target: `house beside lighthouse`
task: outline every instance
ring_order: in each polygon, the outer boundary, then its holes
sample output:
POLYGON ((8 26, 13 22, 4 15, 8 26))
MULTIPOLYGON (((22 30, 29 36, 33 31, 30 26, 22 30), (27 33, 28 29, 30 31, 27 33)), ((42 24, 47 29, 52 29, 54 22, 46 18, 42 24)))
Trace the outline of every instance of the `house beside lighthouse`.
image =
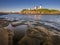
POLYGON ((32 9, 38 10, 36 9, 42 9, 42 8, 41 4, 40 6, 36 6, 32 9))
POLYGON ((38 6, 35 6, 34 8, 35 10, 38 9, 38 6))

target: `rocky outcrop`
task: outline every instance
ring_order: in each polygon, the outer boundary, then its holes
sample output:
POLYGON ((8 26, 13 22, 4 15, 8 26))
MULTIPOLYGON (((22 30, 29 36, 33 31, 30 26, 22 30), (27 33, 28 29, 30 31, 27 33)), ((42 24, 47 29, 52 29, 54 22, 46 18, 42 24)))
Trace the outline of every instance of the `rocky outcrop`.
POLYGON ((51 28, 49 29, 43 26, 36 26, 33 28, 29 27, 24 37, 19 41, 19 45, 60 45, 60 32, 56 31, 56 30, 51 28), (54 30, 54 31, 53 32, 53 30, 54 30))
MULTIPOLYGON (((40 23, 38 25, 34 25, 34 26, 30 25, 29 22, 27 25, 29 24, 29 26, 27 26, 27 31, 26 32, 24 32, 24 35, 23 35, 23 33, 20 33, 21 31, 18 34, 13 32, 13 31, 6 28, 7 25, 9 24, 8 21, 1 21, 0 24, 1 27, 0 27, 0 45, 60 45, 60 32, 58 30, 53 28, 53 27, 49 27, 50 26, 44 25, 44 24, 41 24, 40 23), (23 36, 20 35, 23 35, 23 36), (7 23, 8 23, 8 24, 7 23), (15 34, 15 35, 14 35, 15 34), (23 37, 24 36, 24 37, 23 37), (20 38, 21 37, 21 38, 20 38), (19 41, 20 40, 20 41, 19 41)), ((16 31, 15 31, 16 32, 16 31)))

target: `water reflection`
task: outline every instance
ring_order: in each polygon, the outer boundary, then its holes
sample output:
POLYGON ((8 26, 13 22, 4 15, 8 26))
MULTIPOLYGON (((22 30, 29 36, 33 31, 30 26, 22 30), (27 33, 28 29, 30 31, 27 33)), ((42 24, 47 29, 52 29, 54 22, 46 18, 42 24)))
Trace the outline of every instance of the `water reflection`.
POLYGON ((47 21, 45 20, 50 21, 60 22, 60 15, 26 15, 14 14, 7 14, 9 15, 4 15, 0 16, 0 18, 6 18, 6 17, 11 20, 42 20, 47 21))
POLYGON ((34 15, 34 19, 36 20, 40 20, 40 17, 43 15, 34 15))

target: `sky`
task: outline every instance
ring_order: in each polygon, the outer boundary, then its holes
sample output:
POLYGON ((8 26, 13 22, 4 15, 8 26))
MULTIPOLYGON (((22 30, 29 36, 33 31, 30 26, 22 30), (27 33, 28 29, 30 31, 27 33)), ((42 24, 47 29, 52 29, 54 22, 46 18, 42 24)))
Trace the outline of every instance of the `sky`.
POLYGON ((38 6, 42 5, 43 8, 55 9, 60 10, 60 0, 0 0, 0 12, 6 12, 10 11, 8 12, 13 11, 21 11, 22 9, 33 8, 34 8, 35 5, 38 6))

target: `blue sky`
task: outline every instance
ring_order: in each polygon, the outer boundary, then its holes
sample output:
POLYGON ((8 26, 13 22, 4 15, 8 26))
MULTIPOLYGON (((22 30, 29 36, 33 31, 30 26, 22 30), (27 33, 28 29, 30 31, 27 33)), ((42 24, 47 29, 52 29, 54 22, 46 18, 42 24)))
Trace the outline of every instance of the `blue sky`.
POLYGON ((60 0, 0 0, 0 12, 3 11, 19 11, 25 8, 33 8, 34 6, 35 5, 40 6, 41 4, 43 8, 45 8, 56 9, 60 10, 60 0))

